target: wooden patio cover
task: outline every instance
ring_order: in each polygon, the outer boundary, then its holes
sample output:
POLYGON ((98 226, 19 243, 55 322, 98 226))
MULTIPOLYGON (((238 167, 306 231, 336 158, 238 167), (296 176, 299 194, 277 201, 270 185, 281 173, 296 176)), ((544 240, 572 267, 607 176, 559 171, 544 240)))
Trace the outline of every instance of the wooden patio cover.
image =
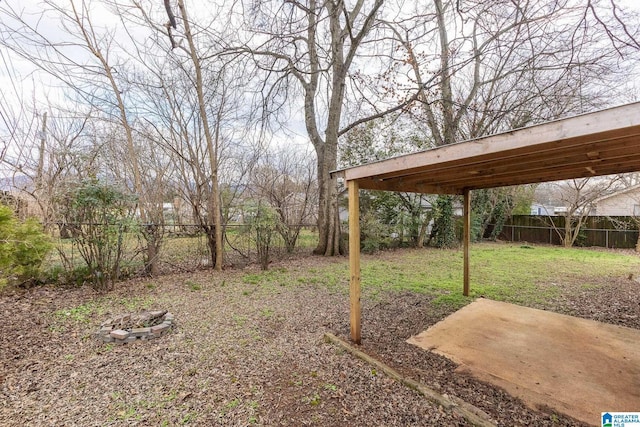
POLYGON ((520 129, 336 171, 331 175, 345 179, 348 189, 349 207, 350 308, 351 339, 360 344, 360 260, 359 189, 412 192, 432 194, 464 194, 464 275, 463 294, 468 295, 469 289, 470 194, 470 190, 640 171, 640 106, 639 102, 520 129))

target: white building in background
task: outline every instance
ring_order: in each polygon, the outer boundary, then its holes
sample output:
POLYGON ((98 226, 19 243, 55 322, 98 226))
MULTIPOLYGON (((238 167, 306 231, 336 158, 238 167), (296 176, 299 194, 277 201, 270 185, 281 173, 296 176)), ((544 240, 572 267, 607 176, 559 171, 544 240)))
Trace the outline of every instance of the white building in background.
POLYGON ((594 201, 592 210, 590 215, 597 216, 640 216, 640 185, 635 185, 628 188, 597 199, 594 201))
MULTIPOLYGON (((596 199, 589 207, 589 216, 633 216, 640 217, 640 184, 638 184, 596 199)), ((534 203, 531 206, 531 215, 556 216, 565 215, 567 211, 567 207, 550 204, 534 203)))
POLYGON ((533 203, 530 208, 530 215, 540 215, 549 216, 556 215, 554 211, 555 207, 554 206, 537 203, 533 203))

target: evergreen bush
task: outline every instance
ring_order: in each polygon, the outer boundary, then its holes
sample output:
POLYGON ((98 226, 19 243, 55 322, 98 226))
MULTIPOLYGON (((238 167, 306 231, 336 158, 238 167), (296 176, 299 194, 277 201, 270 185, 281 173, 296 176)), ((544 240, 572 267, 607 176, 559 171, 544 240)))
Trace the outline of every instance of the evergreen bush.
POLYGON ((41 224, 35 218, 30 218, 22 222, 16 219, 11 208, 0 204, 0 288, 9 284, 20 285, 31 284, 39 282, 41 272, 40 268, 52 245, 49 238, 43 231, 41 224))

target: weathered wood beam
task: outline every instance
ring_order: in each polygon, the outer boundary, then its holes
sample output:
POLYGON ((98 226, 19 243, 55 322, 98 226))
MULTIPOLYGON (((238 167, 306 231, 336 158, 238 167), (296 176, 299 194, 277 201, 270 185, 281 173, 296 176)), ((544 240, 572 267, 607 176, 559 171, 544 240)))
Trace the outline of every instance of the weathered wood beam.
POLYGON ((413 175, 409 177, 385 180, 374 177, 359 179, 360 189, 413 192, 431 194, 462 194, 463 188, 475 189, 554 181, 565 179, 589 177, 636 171, 640 170, 640 155, 629 155, 623 157, 617 157, 614 162, 607 163, 596 160, 587 161, 576 164, 559 165, 529 170, 524 166, 520 168, 515 168, 511 171, 493 174, 491 169, 474 172, 474 169, 460 168, 459 173, 451 172, 439 174, 435 172, 419 176, 413 175))
POLYGON ((345 170, 345 179, 352 180, 377 175, 392 174, 397 172, 406 173, 413 169, 476 156, 489 156, 510 151, 514 154, 522 154, 535 152, 546 147, 584 144, 600 140, 627 136, 640 133, 640 103, 635 103, 596 112, 559 120, 447 146, 360 166, 345 170))
POLYGON ((455 396, 440 393, 417 381, 409 377, 404 375, 382 362, 355 348, 345 341, 330 333, 325 333, 324 337, 326 341, 336 344, 348 352, 375 367, 378 371, 382 372, 391 378, 420 393, 426 398, 432 402, 443 407, 446 410, 451 411, 463 417, 471 425, 481 427, 494 427, 497 425, 492 421, 490 416, 480 409, 455 396))
POLYGON ((374 179, 358 179, 360 189, 390 191, 408 192, 428 194, 450 194, 461 195, 462 193, 460 188, 448 187, 436 184, 405 183, 401 180, 394 180, 386 181, 374 179))
MULTIPOLYGON (((455 158, 449 158, 440 154, 440 150, 446 147, 415 153, 408 156, 418 156, 424 153, 430 153, 433 158, 425 164, 408 169, 383 173, 381 169, 375 169, 371 176, 381 179, 421 177, 428 173, 435 176, 448 171, 471 170, 475 168, 481 168, 488 164, 494 165, 498 167, 505 165, 512 168, 516 163, 523 169, 529 168, 529 164, 541 161, 555 161, 573 156, 579 156, 586 160, 603 159, 617 155, 606 153, 613 151, 623 151, 627 153, 637 153, 638 143, 640 139, 640 127, 631 129, 613 130, 605 134, 592 135, 582 138, 556 141, 515 149, 508 149, 498 152, 489 152, 455 158)), ((470 144, 476 141, 467 141, 456 145, 470 144)), ((357 166, 361 167, 378 165, 380 162, 367 165, 357 166)))
POLYGON ((552 154, 548 153, 533 153, 526 156, 521 155, 515 156, 500 155, 482 160, 475 158, 466 159, 466 162, 458 162, 432 166, 416 173, 410 173, 400 176, 374 176, 380 180, 402 179, 403 183, 450 183, 454 180, 465 181, 478 176, 490 176, 507 175, 515 171, 525 171, 533 173, 552 172, 572 167, 585 167, 594 165, 636 160, 640 159, 640 154, 635 150, 640 140, 640 135, 634 138, 611 142, 607 145, 597 143, 586 145, 577 150, 563 150, 552 154))
POLYGON ((359 186, 358 181, 347 181, 348 193, 349 231, 349 257, 350 279, 350 328, 351 338, 354 343, 360 344, 361 340, 361 301, 360 252, 360 235, 359 212, 359 186))
MULTIPOLYGON (((636 157, 628 160, 607 164, 606 165, 595 163, 591 165, 580 165, 561 167, 554 171, 546 171, 530 172, 523 170, 519 173, 515 170, 513 173, 495 177, 478 177, 474 180, 460 181, 458 185, 464 183, 468 183, 469 187, 473 189, 482 188, 493 188, 514 185, 554 181, 607 175, 631 172, 635 172, 640 170, 640 157, 636 157)), ((450 183, 451 187, 456 188, 456 183, 450 183)), ((444 182, 443 185, 448 183, 444 182)))
POLYGON ((497 162, 490 162, 480 165, 474 165, 462 166, 455 170, 442 170, 400 178, 405 185, 444 185, 454 187, 464 184, 476 185, 481 179, 488 182, 501 181, 514 175, 520 179, 528 179, 524 177, 551 177, 576 174, 591 167, 596 173, 628 167, 635 168, 640 167, 640 154, 630 154, 630 149, 621 149, 615 152, 598 153, 607 158, 599 159, 587 159, 587 153, 581 154, 579 159, 575 156, 567 156, 535 162, 526 162, 512 163, 508 166, 501 165, 497 162))

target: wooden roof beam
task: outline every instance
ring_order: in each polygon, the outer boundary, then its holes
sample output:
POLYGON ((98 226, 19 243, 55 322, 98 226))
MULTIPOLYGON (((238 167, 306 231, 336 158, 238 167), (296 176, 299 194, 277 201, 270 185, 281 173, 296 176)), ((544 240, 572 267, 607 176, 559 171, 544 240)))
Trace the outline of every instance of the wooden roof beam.
POLYGON ((574 143, 578 145, 609 138, 640 133, 640 103, 634 103, 597 112, 559 120, 495 135, 412 154, 397 157, 344 170, 342 174, 348 180, 400 172, 401 174, 412 173, 412 169, 419 169, 429 165, 440 164, 461 159, 494 155, 511 151, 517 153, 534 152, 550 144, 560 146, 574 143))
POLYGON ((479 167, 487 168, 487 165, 503 166, 507 168, 513 167, 516 162, 520 169, 526 169, 532 165, 544 162, 549 165, 555 163, 586 161, 591 160, 595 161, 602 160, 608 157, 624 157, 640 143, 640 134, 624 138, 608 139, 581 145, 578 152, 575 145, 567 147, 557 147, 547 150, 537 150, 532 153, 515 152, 517 153, 506 152, 491 156, 478 156, 440 164, 427 166, 406 173, 378 174, 374 175, 382 179, 388 179, 396 177, 406 177, 419 176, 427 171, 431 173, 440 173, 452 170, 459 170, 460 168, 479 167))
MULTIPOLYGON (((568 175, 580 170, 589 168, 594 175, 605 175, 616 172, 607 172, 611 167, 615 168, 640 166, 640 155, 628 156, 624 150, 609 158, 597 160, 585 160, 584 155, 570 158, 564 158, 553 161, 540 161, 530 164, 518 164, 515 169, 513 164, 497 167, 493 164, 488 164, 481 167, 466 167, 462 166, 457 169, 446 171, 435 171, 418 175, 414 175, 404 178, 400 178, 404 184, 417 183, 415 184, 437 183, 451 185, 468 182, 471 176, 479 180, 485 178, 498 180, 510 175, 523 177, 527 174, 537 175, 546 173, 550 176, 559 170, 565 170, 568 175), (602 173, 598 172, 603 169, 602 173)), ((387 178, 381 178, 384 182, 387 178)))

